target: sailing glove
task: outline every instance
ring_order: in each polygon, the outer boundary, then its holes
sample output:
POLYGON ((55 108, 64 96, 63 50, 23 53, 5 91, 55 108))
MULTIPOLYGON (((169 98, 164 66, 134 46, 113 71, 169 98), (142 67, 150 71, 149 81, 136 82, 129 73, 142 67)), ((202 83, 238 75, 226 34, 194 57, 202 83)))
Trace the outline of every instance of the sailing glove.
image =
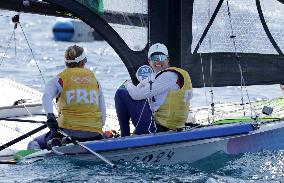
POLYGON ((49 129, 53 132, 56 132, 59 128, 57 121, 54 114, 52 113, 48 113, 47 116, 47 125, 49 129))
POLYGON ((67 136, 65 137, 63 137, 62 140, 63 144, 67 144, 71 143, 76 144, 78 143, 77 139, 75 137, 67 136))

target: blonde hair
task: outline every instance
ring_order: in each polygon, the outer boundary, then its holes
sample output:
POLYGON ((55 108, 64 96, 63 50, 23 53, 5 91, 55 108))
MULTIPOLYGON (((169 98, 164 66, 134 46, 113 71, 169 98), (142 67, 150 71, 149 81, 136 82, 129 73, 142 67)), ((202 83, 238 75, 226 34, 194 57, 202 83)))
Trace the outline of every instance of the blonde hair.
MULTIPOLYGON (((68 47, 66 51, 65 52, 65 59, 68 60, 73 60, 81 55, 82 55, 82 54, 84 51, 83 47, 77 46, 78 45, 75 45, 68 47)), ((66 66, 71 68, 74 67, 79 67, 80 63, 75 63, 77 62, 71 63, 66 63, 65 61, 66 66)))
POLYGON ((73 60, 79 56, 82 55, 83 51, 84 53, 84 49, 82 47, 75 45, 68 47, 66 51, 65 52, 65 59, 68 60, 73 60))

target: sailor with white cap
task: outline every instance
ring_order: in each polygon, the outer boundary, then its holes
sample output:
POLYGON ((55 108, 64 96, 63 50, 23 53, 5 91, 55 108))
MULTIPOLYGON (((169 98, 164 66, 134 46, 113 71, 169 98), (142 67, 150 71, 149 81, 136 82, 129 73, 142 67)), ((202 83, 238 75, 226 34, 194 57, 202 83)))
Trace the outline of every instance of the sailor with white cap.
POLYGON ((149 48, 148 55, 148 62, 155 73, 150 77, 150 81, 146 79, 142 81, 136 86, 130 82, 125 82, 124 84, 125 88, 118 89, 115 96, 115 105, 120 126, 122 136, 126 136, 130 135, 129 121, 130 117, 135 129, 133 134, 144 134, 154 132, 173 130, 184 127, 184 125, 187 119, 189 106, 189 102, 192 96, 192 84, 188 73, 182 69, 174 67, 170 67, 168 49, 164 44, 156 43, 149 48))

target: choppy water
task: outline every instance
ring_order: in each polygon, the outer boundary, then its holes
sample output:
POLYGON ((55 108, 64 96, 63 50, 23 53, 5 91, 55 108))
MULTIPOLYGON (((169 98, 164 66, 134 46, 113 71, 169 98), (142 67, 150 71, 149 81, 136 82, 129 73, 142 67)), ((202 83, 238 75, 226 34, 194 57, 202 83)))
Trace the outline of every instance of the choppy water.
MULTIPOLYGON (((120 164, 117 170, 111 170, 107 165, 64 158, 66 157, 56 157, 32 163, 24 163, 17 165, 0 165, 0 182, 246 182, 250 181, 261 182, 282 182, 284 179, 283 160, 284 156, 282 151, 277 151, 273 152, 268 152, 250 153, 238 156, 229 156, 222 154, 217 154, 205 160, 200 161, 193 164, 181 164, 170 166, 157 166, 142 164, 134 164, 130 163, 120 164)), ((5 77, 12 78, 36 89, 42 92, 44 85, 43 77, 46 81, 50 79, 64 68, 64 53, 65 49, 74 43, 62 42, 57 42, 53 40, 51 30, 56 18, 42 16, 22 14, 21 19, 21 23, 38 64, 35 62, 20 28, 16 29, 16 46, 13 40, 9 45, 9 41, 13 31, 13 25, 9 19, 15 14, 13 13, 0 10, 0 14, 5 16, 0 16, 0 59, 1 63, 0 68, 0 77, 5 77), (5 52, 9 57, 2 59, 5 52)), ((127 71, 119 58, 110 46, 105 42, 92 42, 90 43, 77 43, 83 46, 88 50, 88 61, 87 66, 94 69, 99 80, 101 81, 108 107, 113 107, 113 98, 115 91, 123 81, 130 78, 127 71)), ((215 103, 234 101, 239 101, 241 97, 240 88, 236 87, 214 88, 214 97, 215 103)), ((251 100, 258 98, 271 98, 274 96, 282 95, 278 85, 270 86, 257 86, 247 87, 251 100)), ((197 106, 207 104, 211 101, 208 89, 195 89, 192 105, 197 106)))
POLYGON ((0 173, 0 182, 86 182, 107 182, 111 183, 124 182, 192 182, 197 183, 206 182, 210 183, 229 182, 233 182, 237 183, 244 182, 280 182, 284 181, 283 160, 284 156, 283 152, 261 152, 259 153, 247 154, 236 156, 230 156, 222 154, 216 154, 211 157, 192 164, 180 164, 165 166, 150 165, 139 163, 122 163, 118 164, 118 168, 113 170, 103 163, 93 163, 88 161, 69 159, 65 157, 54 157, 40 161, 29 163, 23 163, 16 165, 1 165, 0 173))

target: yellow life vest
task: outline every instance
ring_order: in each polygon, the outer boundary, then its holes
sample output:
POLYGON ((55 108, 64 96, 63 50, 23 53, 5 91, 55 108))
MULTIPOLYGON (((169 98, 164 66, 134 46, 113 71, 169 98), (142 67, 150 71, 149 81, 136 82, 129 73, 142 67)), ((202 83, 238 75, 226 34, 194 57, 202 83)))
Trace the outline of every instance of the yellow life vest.
POLYGON ((59 113, 59 127, 69 129, 76 130, 102 133, 102 114, 99 108, 99 99, 98 94, 99 90, 99 86, 95 76, 90 70, 82 68, 67 68, 57 76, 62 79, 63 85, 62 91, 58 101, 59 113))
MULTIPOLYGON (((174 72, 178 74, 178 79, 177 84, 181 85, 180 86, 180 89, 175 91, 174 90, 168 91, 168 93, 164 103, 163 103, 155 113, 154 116, 157 123, 167 128, 175 130, 178 128, 180 128, 184 127, 184 125, 187 119, 189 112, 189 107, 190 103, 189 102, 190 98, 189 97, 189 93, 192 88, 192 85, 190 77, 188 73, 184 70, 179 68, 173 67, 169 67, 169 68, 161 72, 174 72)), ((157 77, 159 76, 158 74, 157 77)))

